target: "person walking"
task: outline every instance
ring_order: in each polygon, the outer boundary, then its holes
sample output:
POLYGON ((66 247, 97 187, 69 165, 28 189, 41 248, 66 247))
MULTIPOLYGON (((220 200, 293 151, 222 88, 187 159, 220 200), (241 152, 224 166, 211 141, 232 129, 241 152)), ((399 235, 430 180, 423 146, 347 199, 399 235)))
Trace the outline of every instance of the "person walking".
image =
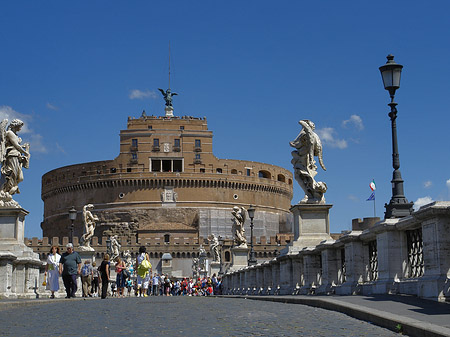
POLYGON ((93 269, 91 265, 89 260, 84 261, 84 265, 81 269, 82 290, 82 297, 90 297, 92 296, 90 292, 93 274, 93 269))
POLYGON ((135 269, 137 272, 137 282, 139 294, 140 297, 148 297, 147 293, 150 279, 150 276, 152 272, 150 260, 148 255, 146 252, 146 247, 142 245, 139 249, 139 254, 136 258, 136 264, 135 269))
POLYGON ((152 295, 154 296, 158 296, 159 294, 159 277, 157 273, 155 273, 152 279, 152 295))
POLYGON ((47 284, 46 285, 46 289, 51 291, 51 299, 55 298, 55 294, 59 289, 59 275, 60 277, 59 268, 59 264, 61 256, 60 251, 58 246, 51 246, 50 253, 47 258, 47 263, 45 267, 45 275, 47 284))
POLYGON ((110 258, 109 254, 105 254, 102 262, 99 268, 98 269, 100 273, 99 275, 101 283, 101 298, 104 299, 107 297, 108 286, 110 277, 110 261, 109 263, 110 258))
POLYGON ((97 267, 96 266, 96 262, 94 262, 92 263, 93 271, 93 278, 92 282, 91 293, 94 297, 98 297, 100 288, 99 285, 99 272, 97 267))
POLYGON ((66 246, 67 251, 62 254, 59 264, 59 272, 62 276, 67 295, 66 298, 72 298, 76 297, 77 285, 77 277, 80 273, 81 265, 81 259, 78 253, 73 251, 73 243, 68 243, 66 246))

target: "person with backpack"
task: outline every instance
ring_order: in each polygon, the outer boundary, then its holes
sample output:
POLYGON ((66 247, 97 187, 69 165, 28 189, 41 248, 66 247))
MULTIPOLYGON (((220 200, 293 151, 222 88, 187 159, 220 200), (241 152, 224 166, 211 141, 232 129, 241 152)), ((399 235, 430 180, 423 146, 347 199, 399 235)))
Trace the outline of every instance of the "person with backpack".
POLYGON ((91 284, 92 283, 93 269, 91 265, 89 260, 85 260, 84 265, 81 269, 82 290, 82 297, 90 297, 92 296, 90 292, 91 284))
POLYGON ((152 266, 150 262, 149 256, 146 252, 146 247, 142 245, 139 249, 139 254, 136 258, 136 264, 135 269, 137 272, 137 283, 138 287, 139 297, 147 297, 148 288, 149 286, 150 276, 152 273, 152 266))

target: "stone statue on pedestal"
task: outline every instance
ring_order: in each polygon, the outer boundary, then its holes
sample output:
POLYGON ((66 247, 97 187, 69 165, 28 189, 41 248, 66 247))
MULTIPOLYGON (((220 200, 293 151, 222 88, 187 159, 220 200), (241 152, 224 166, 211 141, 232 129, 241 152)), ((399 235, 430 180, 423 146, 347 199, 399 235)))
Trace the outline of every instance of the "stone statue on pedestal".
POLYGON ((1 175, 0 207, 21 207, 18 203, 12 199, 12 195, 20 192, 18 184, 23 181, 23 176, 22 167, 27 168, 28 170, 30 157, 29 147, 29 143, 21 144, 22 140, 17 134, 20 131, 24 124, 20 119, 13 119, 7 128, 6 127, 8 120, 4 119, 0 124, 0 149, 1 175))
POLYGON ((127 268, 131 268, 129 267, 132 266, 133 263, 130 250, 126 250, 123 254, 123 260, 125 263, 127 268))
POLYGON ((196 277, 198 275, 199 269, 199 259, 197 258, 193 258, 192 261, 192 267, 193 277, 196 277))
POLYGON ((325 171, 326 169, 323 162, 323 154, 322 145, 319 136, 314 132, 315 128, 315 124, 309 120, 302 120, 298 122, 303 128, 295 140, 289 144, 297 150, 291 152, 293 158, 291 161, 294 167, 295 175, 296 180, 305 192, 305 198, 299 202, 302 203, 315 203, 324 204, 325 202, 324 194, 327 190, 327 185, 323 182, 316 182, 314 178, 317 174, 317 166, 314 157, 317 156, 320 165, 325 171))
POLYGON ((120 251, 121 245, 119 244, 117 235, 114 235, 110 237, 111 245, 111 255, 110 260, 112 261, 116 260, 114 259, 120 255, 120 251))
POLYGON ((244 225, 246 218, 246 212, 245 208, 241 207, 235 206, 232 212, 234 224, 233 225, 233 229, 235 245, 242 248, 247 248, 247 241, 245 237, 245 232, 244 225))
POLYGON ((80 241, 80 245, 79 249, 85 251, 94 251, 94 249, 90 246, 93 235, 94 237, 95 225, 97 224, 94 222, 99 220, 97 216, 92 214, 91 210, 92 211, 94 207, 92 204, 88 204, 83 207, 83 220, 85 227, 85 232, 82 236, 80 241))
POLYGON ((219 241, 215 234, 212 234, 212 238, 210 241, 210 250, 213 256, 213 260, 214 262, 218 262, 220 263, 219 243, 219 241))

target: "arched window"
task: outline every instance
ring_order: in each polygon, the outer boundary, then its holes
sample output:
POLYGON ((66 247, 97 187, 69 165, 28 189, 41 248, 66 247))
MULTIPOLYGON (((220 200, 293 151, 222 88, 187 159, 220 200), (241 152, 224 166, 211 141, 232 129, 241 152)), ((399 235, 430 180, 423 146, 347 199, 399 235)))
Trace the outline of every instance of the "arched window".
POLYGON ((281 174, 278 174, 277 179, 277 180, 281 182, 285 182, 285 176, 281 174))
POLYGON ((231 255, 229 251, 225 251, 225 262, 231 262, 231 255))
POLYGON ((237 174, 238 173, 236 169, 232 169, 231 172, 231 174, 237 174))
POLYGON ((267 171, 263 170, 259 171, 258 174, 259 178, 271 179, 269 178, 271 178, 271 173, 267 171))

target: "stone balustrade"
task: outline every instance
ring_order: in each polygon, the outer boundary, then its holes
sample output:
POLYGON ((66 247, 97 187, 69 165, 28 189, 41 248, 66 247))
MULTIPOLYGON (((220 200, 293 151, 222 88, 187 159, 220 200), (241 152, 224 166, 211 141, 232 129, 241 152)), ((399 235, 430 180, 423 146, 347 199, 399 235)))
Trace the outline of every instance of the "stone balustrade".
POLYGON ((336 240, 326 240, 313 247, 304 247, 298 251, 288 249, 278 257, 255 266, 247 267, 225 274, 223 278, 224 294, 258 294, 262 295, 287 294, 339 294, 343 295, 360 294, 366 295, 375 294, 407 294, 437 301, 450 300, 450 201, 440 201, 424 206, 410 216, 399 219, 388 219, 368 224, 353 221, 353 229, 336 240))

